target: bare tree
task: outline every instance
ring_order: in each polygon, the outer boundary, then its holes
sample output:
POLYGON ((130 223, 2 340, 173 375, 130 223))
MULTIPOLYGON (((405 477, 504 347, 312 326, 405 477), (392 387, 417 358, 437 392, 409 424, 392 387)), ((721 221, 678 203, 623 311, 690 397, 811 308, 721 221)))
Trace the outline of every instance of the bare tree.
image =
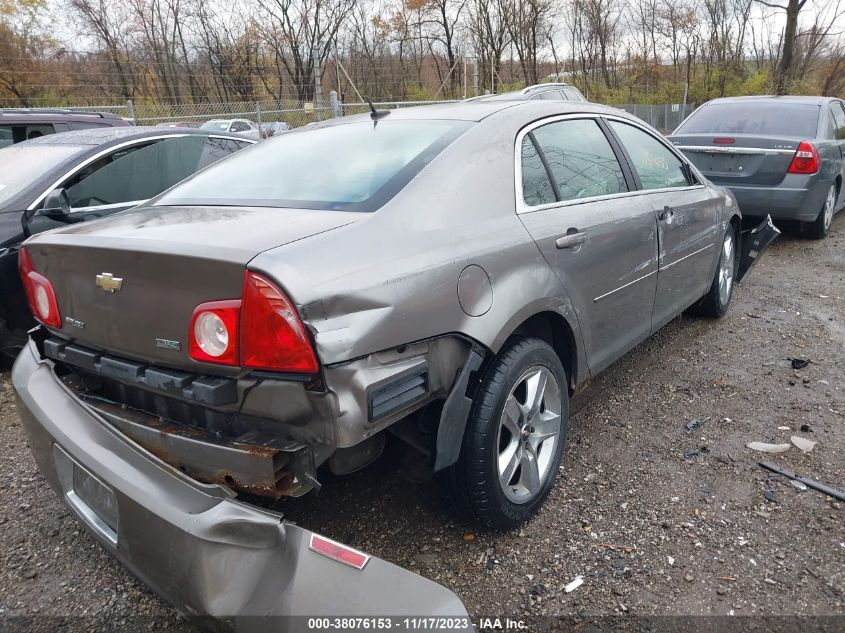
POLYGON ((357 0, 256 0, 267 16, 271 26, 264 30, 265 41, 275 50, 277 59, 283 64, 290 77, 299 100, 313 101, 315 85, 314 75, 334 47, 338 32, 345 25, 355 6, 357 0))

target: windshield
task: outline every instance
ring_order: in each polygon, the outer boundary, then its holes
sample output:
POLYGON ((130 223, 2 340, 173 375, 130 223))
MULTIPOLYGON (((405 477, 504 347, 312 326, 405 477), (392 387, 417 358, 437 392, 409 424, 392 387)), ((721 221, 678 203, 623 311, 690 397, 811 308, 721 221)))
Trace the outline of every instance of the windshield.
POLYGON ((201 125, 199 129, 222 131, 227 131, 230 123, 228 120, 211 120, 201 125))
POLYGON ((721 133, 764 135, 815 138, 820 110, 819 105, 782 102, 749 101, 741 103, 717 103, 703 106, 695 112, 676 130, 675 134, 721 133))
POLYGON ((156 205, 205 205, 254 206, 363 211, 374 211, 395 195, 448 144, 470 125, 465 122, 439 121, 381 121, 376 124, 370 121, 294 131, 261 143, 201 172, 172 189, 156 201, 156 205))
POLYGON ((36 181, 40 177, 48 173, 81 151, 81 147, 69 145, 30 144, 22 143, 0 149, 0 207, 36 181))

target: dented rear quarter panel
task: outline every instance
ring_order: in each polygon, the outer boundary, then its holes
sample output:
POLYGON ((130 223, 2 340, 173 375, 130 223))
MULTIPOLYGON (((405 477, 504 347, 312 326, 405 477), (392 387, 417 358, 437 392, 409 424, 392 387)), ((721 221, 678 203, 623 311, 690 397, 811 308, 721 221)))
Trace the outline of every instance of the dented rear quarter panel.
POLYGON ((375 213, 363 213, 357 221, 329 232, 260 253, 247 266, 280 281, 299 306, 304 322, 312 329, 320 361, 332 365, 412 342, 451 333, 464 334, 496 353, 519 324, 539 312, 552 311, 565 317, 578 341, 578 382, 586 377, 577 318, 567 294, 515 213, 513 146, 518 128, 539 116, 536 109, 529 114, 515 108, 504 110, 475 125, 447 148, 392 200, 375 213), (477 265, 485 270, 492 286, 492 305, 479 316, 470 316, 462 309, 458 294, 458 279, 466 266, 477 265))

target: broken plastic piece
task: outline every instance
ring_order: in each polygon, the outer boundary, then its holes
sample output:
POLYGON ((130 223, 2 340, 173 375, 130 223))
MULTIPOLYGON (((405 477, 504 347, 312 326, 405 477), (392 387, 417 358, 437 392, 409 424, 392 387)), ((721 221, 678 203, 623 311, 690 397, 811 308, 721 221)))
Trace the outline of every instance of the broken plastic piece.
POLYGON ((690 432, 698 428, 708 421, 709 421, 710 417, 701 417, 692 420, 687 423, 686 426, 687 431, 690 432))
POLYGON ((792 368, 798 370, 805 368, 809 365, 811 361, 807 359, 795 358, 788 358, 791 362, 792 368))
POLYGON ((569 593, 573 591, 582 585, 584 581, 583 576, 577 575, 573 581, 566 585, 564 589, 565 593, 569 593))
POLYGON ((772 490, 767 488, 764 492, 764 497, 770 502, 775 503, 779 503, 779 501, 772 490))
POLYGON ((800 491, 806 491, 808 488, 803 482, 796 480, 793 479, 789 481, 793 487, 800 491))
POLYGON ((814 448, 817 443, 816 441, 811 440, 799 436, 793 435, 791 438, 791 442, 797 447, 804 452, 811 452, 814 448))
POLYGON ((751 230, 743 231, 741 235, 741 248, 740 259, 737 274, 736 281, 741 282, 759 260, 760 256, 767 247, 780 235, 780 231, 774 226, 770 214, 763 221, 751 230))
POLYGON ((789 450, 790 446, 789 444, 773 444, 761 442, 748 442, 745 447, 754 450, 770 453, 780 453, 789 450))

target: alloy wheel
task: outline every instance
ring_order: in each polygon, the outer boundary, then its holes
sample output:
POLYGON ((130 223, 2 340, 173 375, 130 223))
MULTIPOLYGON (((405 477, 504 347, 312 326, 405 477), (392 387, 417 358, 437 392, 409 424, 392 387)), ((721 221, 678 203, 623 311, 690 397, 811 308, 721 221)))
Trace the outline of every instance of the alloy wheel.
POLYGON ((829 230, 833 218, 836 199, 836 189, 834 185, 832 185, 829 190, 826 198, 823 212, 824 214, 824 229, 825 233, 829 230))
POLYGON ((498 439, 497 469, 500 485, 507 499, 516 504, 524 504, 539 495, 551 473, 561 429, 561 416, 562 404, 560 387, 553 373, 545 366, 535 365, 524 372, 508 395, 500 421, 498 439))
POLYGON ((733 232, 729 230, 724 239, 720 263, 719 276, 719 295, 722 305, 727 305, 730 299, 732 290, 735 266, 734 249, 734 241, 733 232))

